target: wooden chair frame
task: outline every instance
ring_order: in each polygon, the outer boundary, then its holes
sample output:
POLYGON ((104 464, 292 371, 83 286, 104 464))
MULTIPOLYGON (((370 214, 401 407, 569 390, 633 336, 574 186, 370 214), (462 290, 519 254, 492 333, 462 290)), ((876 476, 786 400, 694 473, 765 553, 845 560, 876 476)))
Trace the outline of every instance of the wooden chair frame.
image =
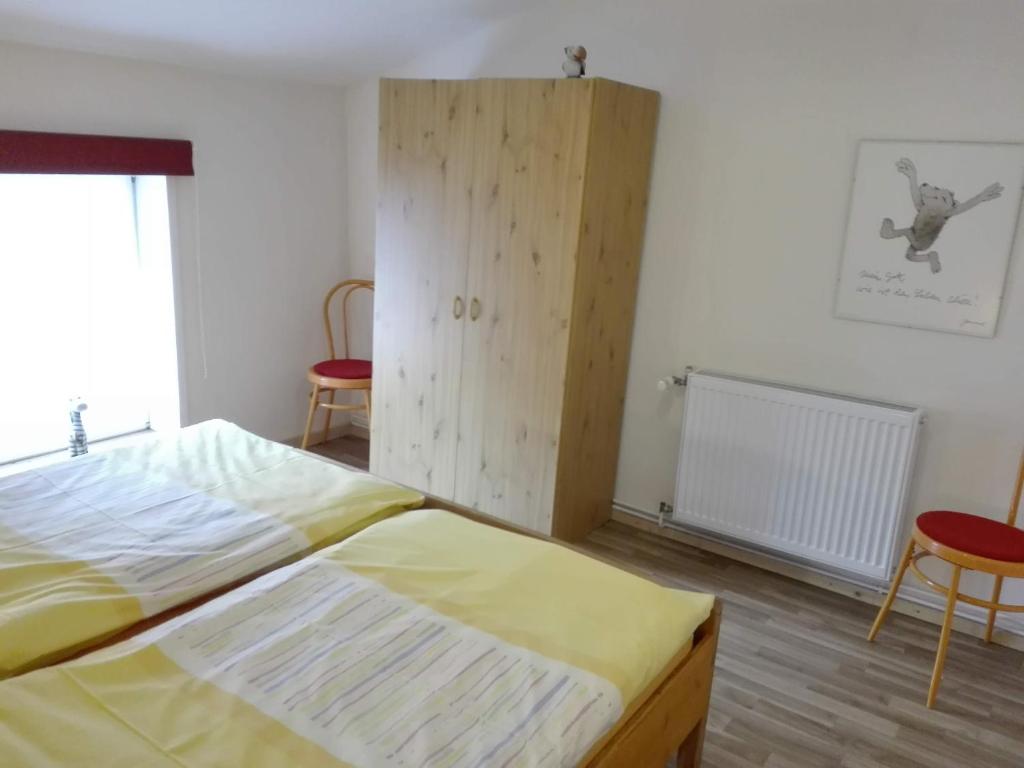
MULTIPOLYGON (((919 580, 946 598, 945 612, 927 700, 928 709, 934 707, 943 673, 956 605, 958 601, 988 609, 988 615, 984 637, 986 644, 991 642, 997 612, 1024 612, 1024 605, 1000 603, 1004 578, 1024 578, 1024 562, 1001 561, 983 557, 949 547, 930 537, 915 523, 910 540, 905 549, 885 600, 868 635, 869 642, 875 640, 891 608, 905 573, 909 568, 919 580), (994 575, 993 591, 990 600, 984 600, 958 591, 963 569, 994 575), (940 584, 923 573, 918 564, 921 559, 935 557, 951 564, 952 573, 949 585, 940 584)), ((1024 453, 1022 455, 1007 521, 1008 525, 1015 526, 1024 485, 1024 453)))
MULTIPOLYGON (((317 407, 325 409, 324 424, 320 443, 328 441, 332 415, 333 411, 365 411, 369 422, 371 416, 372 404, 371 397, 372 379, 341 379, 320 375, 311 366, 307 372, 307 379, 313 386, 301 447, 304 449, 308 447, 317 407), (334 404, 335 393, 339 390, 358 390, 363 392, 363 402, 359 404, 334 404), (325 392, 330 394, 326 402, 320 402, 320 395, 325 392)), ((340 282, 331 288, 323 302, 323 322, 328 344, 329 360, 337 359, 334 335, 330 317, 330 308, 332 300, 338 292, 344 290, 342 297, 342 328, 345 360, 350 357, 350 351, 348 327, 348 303, 352 294, 358 290, 367 289, 372 293, 374 289, 374 282, 369 280, 357 280, 353 279, 340 282)))

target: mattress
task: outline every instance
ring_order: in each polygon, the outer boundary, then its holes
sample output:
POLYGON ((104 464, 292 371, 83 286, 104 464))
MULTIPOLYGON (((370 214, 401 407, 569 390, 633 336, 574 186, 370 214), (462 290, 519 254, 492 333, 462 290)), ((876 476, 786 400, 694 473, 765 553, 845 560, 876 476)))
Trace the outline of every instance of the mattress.
POLYGON ((0 678, 57 660, 156 614, 337 541, 390 514, 423 503, 420 494, 360 472, 351 471, 249 433, 217 419, 122 449, 89 455, 0 479, 0 678))
POLYGON ((379 522, 337 545, 264 576, 131 639, 61 665, 0 682, 0 747, 7 766, 103 765, 388 766, 555 766, 576 764, 685 645, 712 610, 713 597, 663 588, 557 545, 516 535, 437 510, 415 510, 379 522))

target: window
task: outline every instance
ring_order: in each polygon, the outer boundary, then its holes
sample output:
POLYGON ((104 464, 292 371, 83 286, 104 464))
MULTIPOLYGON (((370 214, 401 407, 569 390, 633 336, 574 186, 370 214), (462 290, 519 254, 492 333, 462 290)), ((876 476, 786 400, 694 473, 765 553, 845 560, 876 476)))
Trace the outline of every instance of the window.
POLYGON ((154 411, 177 410, 177 381, 166 184, 165 178, 97 175, 0 174, 0 463, 66 448, 69 430, 68 399, 80 396, 89 406, 83 417, 90 441, 147 429, 154 411))

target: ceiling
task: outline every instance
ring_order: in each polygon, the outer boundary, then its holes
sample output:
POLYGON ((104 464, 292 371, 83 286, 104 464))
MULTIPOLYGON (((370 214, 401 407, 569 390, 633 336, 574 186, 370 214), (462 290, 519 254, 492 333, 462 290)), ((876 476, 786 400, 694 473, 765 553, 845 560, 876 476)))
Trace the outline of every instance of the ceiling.
POLYGON ((542 0, 0 0, 0 40, 194 66, 237 74, 258 74, 289 79, 341 83, 387 70, 504 17, 508 17, 540 4, 542 0))

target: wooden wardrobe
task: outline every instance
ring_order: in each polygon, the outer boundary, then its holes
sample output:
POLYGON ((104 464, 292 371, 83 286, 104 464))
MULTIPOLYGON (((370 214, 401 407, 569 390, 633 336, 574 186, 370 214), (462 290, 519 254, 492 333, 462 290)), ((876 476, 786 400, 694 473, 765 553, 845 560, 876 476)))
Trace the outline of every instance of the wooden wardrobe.
POLYGON ((581 537, 609 518, 616 474, 622 415, 659 96, 654 92, 605 79, 543 80, 382 80, 380 88, 380 114, 371 472, 544 533, 571 539, 581 537))

